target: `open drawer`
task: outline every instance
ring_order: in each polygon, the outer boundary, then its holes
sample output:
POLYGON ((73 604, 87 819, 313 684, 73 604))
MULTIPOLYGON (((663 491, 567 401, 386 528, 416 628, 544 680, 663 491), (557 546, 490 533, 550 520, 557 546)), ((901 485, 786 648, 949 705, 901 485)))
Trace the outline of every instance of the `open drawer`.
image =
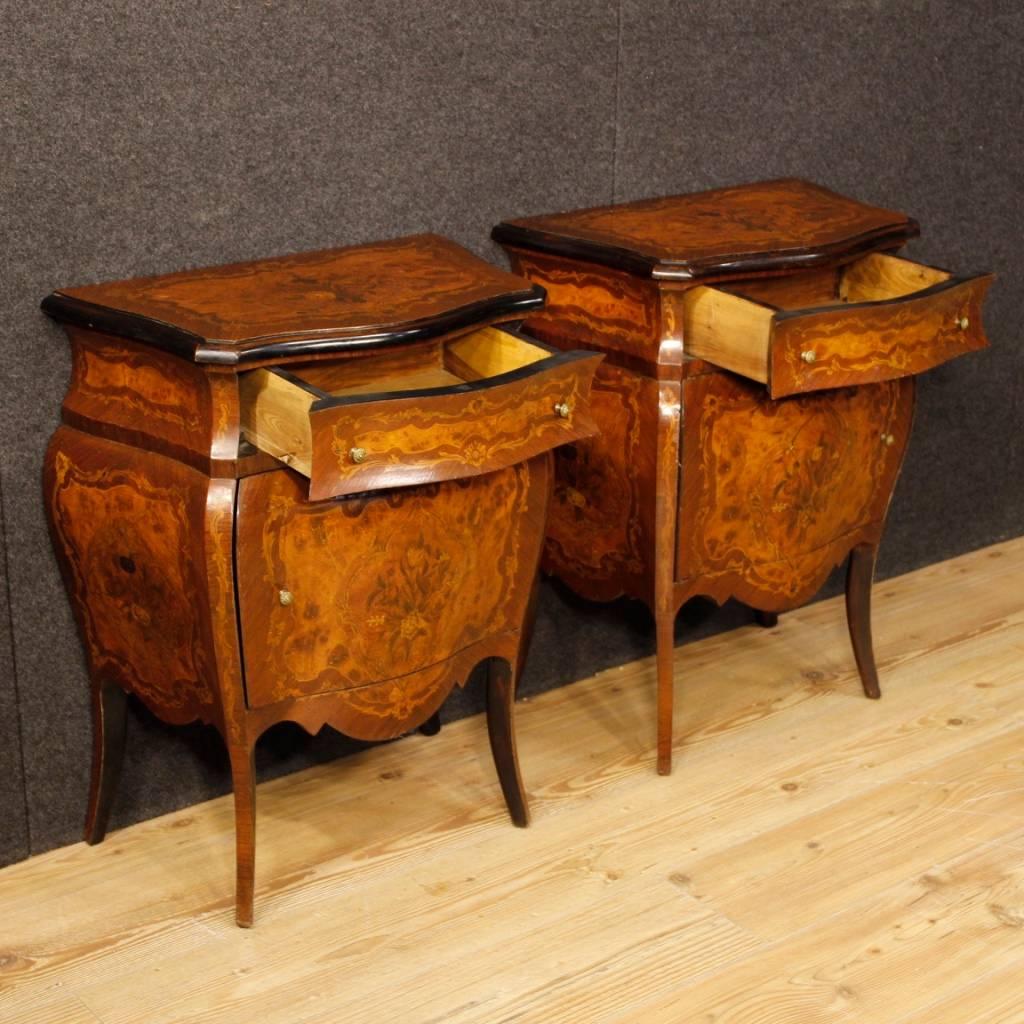
POLYGON ((686 353, 766 384, 773 397, 913 375, 987 345, 981 318, 982 302, 993 275, 963 277, 894 256, 874 253, 840 268, 834 296, 825 304, 804 308, 784 308, 787 278, 778 278, 780 305, 771 305, 772 281, 757 281, 758 299, 743 294, 743 283, 722 287, 695 287, 684 297, 684 348, 686 353))
POLYGON ((560 352, 506 329, 487 327, 462 337, 400 353, 308 364, 291 372, 280 369, 256 369, 240 376, 242 438, 310 478, 309 498, 317 500, 355 493, 479 475, 510 466, 554 447, 596 433, 588 404, 592 375, 602 356, 588 352, 560 352))

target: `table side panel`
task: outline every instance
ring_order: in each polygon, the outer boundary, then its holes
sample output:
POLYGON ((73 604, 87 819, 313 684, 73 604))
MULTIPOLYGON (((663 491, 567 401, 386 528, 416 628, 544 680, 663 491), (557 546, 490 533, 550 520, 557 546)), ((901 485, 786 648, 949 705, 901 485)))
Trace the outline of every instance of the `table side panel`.
POLYGON ((107 678, 140 697, 157 716, 175 724, 201 719, 221 725, 217 659, 213 642, 207 584, 204 533, 210 488, 217 482, 176 460, 60 426, 50 442, 44 469, 44 492, 53 541, 83 641, 94 685, 107 678))
POLYGON ((62 407, 65 422, 88 432, 168 455, 210 474, 221 463, 233 463, 238 453, 239 431, 237 380, 232 373, 212 372, 164 351, 120 337, 71 326, 66 329, 72 344, 72 378, 62 407))
POLYGON ((555 484, 542 568, 558 576, 584 598, 607 601, 624 594, 650 602, 653 597, 654 501, 656 491, 659 381, 606 362, 598 367, 591 392, 591 412, 600 430, 594 437, 555 451, 555 484))
POLYGON ((539 338, 569 349, 575 344, 609 350, 656 362, 660 340, 660 294, 656 283, 594 264, 576 262, 518 249, 506 248, 513 270, 543 287, 547 293, 547 300, 543 308, 529 315, 524 322, 525 329, 539 338))

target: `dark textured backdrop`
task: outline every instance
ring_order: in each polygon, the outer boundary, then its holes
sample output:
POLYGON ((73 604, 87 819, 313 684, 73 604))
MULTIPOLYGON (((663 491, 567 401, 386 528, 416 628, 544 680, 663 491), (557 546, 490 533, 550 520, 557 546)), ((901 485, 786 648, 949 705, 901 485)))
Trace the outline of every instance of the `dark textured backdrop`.
MULTIPOLYGON (((78 839, 86 789, 89 725, 82 657, 46 537, 39 488, 41 453, 57 418, 70 364, 63 335, 38 312, 38 301, 51 288, 435 229, 496 260, 487 232, 499 218, 781 175, 801 175, 918 217, 925 231, 913 254, 944 266, 1000 271, 987 318, 993 350, 938 368, 921 382, 916 430, 892 512, 880 570, 886 576, 1024 532, 1024 461, 1020 441, 1023 380, 1020 168, 1024 163, 1024 15, 1017 0, 551 0, 426 2, 287 0, 16 3, 0 0, 3 270, 0 285, 4 379, 0 442, 5 584, 0 597, 0 864, 78 839)), ((138 710, 131 722, 128 758, 115 827, 226 790, 226 764, 215 736, 207 728, 167 729, 138 710)), ((651 651, 652 633, 644 613, 625 603, 592 609, 547 585, 525 688, 534 692, 651 651)), ((338 755, 345 745, 329 731, 314 740, 285 724, 261 744, 260 765, 267 775, 338 755)), ((730 607, 711 620, 699 605, 684 611, 680 632, 689 635, 744 622, 745 611, 730 607)), ((448 716, 475 709, 475 694, 453 699, 448 716)))

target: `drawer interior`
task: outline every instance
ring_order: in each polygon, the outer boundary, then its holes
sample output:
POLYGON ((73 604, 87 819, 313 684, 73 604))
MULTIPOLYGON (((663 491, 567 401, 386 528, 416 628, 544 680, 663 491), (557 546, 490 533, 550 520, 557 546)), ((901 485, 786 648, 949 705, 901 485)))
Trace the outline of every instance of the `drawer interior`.
POLYGON ((453 339, 379 351, 361 356, 291 365, 288 369, 260 368, 240 375, 241 432, 243 441, 275 457, 306 476, 312 476, 312 427, 310 415, 314 408, 386 400, 454 394, 470 390, 480 382, 501 379, 556 355, 549 347, 505 328, 486 327, 453 339))

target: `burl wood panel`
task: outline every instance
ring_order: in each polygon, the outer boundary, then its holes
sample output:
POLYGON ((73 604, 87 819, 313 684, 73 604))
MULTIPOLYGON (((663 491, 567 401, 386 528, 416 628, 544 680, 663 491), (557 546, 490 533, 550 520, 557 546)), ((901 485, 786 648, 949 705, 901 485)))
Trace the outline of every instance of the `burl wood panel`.
POLYGON ((349 703, 373 720, 355 735, 398 735, 422 709, 440 704, 439 690, 455 681, 440 663, 498 633, 519 630, 539 558, 549 487, 549 456, 545 456, 481 477, 326 502, 308 502, 301 478, 285 470, 247 478, 240 484, 237 537, 239 599, 249 705, 255 707, 310 694, 344 690, 349 703), (281 604, 282 590, 290 594, 290 603, 281 604))
POLYGON ((542 569, 559 577, 578 593, 591 600, 609 600, 624 594, 650 601, 653 597, 650 566, 653 553, 653 502, 658 382, 626 369, 605 363, 598 366, 590 396, 592 414, 599 432, 592 438, 555 452, 555 482, 542 569))
POLYGON ((863 249, 898 246, 918 233, 918 225, 904 214, 867 205, 803 180, 785 179, 520 219, 497 225, 492 236, 501 243, 617 267, 639 275, 684 280, 713 275, 811 267, 863 249))
POLYGON ((514 249, 507 250, 514 271, 541 285, 548 295, 544 307, 531 313, 525 321, 525 327, 533 336, 564 348, 575 346, 596 347, 629 355, 652 363, 658 351, 660 322, 659 309, 660 297, 656 286, 623 272, 592 264, 579 263, 571 264, 556 257, 514 249))
POLYGON ((51 439, 44 470, 44 490, 53 540, 84 643, 94 685, 107 679, 138 695, 160 717, 176 724, 200 718, 221 725, 216 659, 211 632, 203 533, 211 480, 182 463, 151 452, 145 452, 61 426, 51 439))
POLYGON ((595 431, 588 407, 590 381, 601 356, 578 352, 562 354, 502 377, 433 394, 425 392, 375 401, 351 400, 339 404, 317 403, 310 414, 313 450, 309 495, 313 500, 371 490, 405 486, 492 473, 595 431), (353 447, 366 450, 365 462, 355 463, 351 457, 353 447), (554 407, 566 402, 571 410, 567 419, 558 415, 554 407))
POLYGON ((44 300, 43 309, 61 321, 90 326, 166 348, 200 362, 231 364, 255 359, 372 346, 436 336, 469 324, 509 318, 543 303, 543 293, 516 276, 492 266, 446 238, 428 234, 370 244, 61 290, 44 300))
POLYGON ((813 269, 797 274, 736 280, 722 286, 722 290, 737 294, 784 309, 807 308, 835 303, 838 298, 840 268, 836 266, 813 269))
POLYGON ((923 372, 957 356, 988 346, 982 323, 982 304, 993 279, 992 274, 933 287, 922 293, 882 303, 858 304, 814 312, 778 314, 773 330, 770 354, 769 383, 773 397, 853 384, 869 383, 923 372), (803 355, 813 351, 815 360, 808 364, 803 355))
POLYGON ((761 386, 727 374, 712 374, 684 382, 683 495, 679 513, 677 568, 680 600, 697 592, 721 601, 732 595, 763 609, 780 610, 800 604, 820 587, 831 568, 862 538, 861 531, 874 525, 880 530, 899 469, 912 420, 914 381, 907 379, 773 401, 761 386))
POLYGON ((211 474, 219 467, 233 468, 239 441, 237 383, 233 373, 214 373, 147 345, 81 328, 67 328, 72 345, 72 376, 62 409, 64 421, 83 430, 164 453, 211 474))

